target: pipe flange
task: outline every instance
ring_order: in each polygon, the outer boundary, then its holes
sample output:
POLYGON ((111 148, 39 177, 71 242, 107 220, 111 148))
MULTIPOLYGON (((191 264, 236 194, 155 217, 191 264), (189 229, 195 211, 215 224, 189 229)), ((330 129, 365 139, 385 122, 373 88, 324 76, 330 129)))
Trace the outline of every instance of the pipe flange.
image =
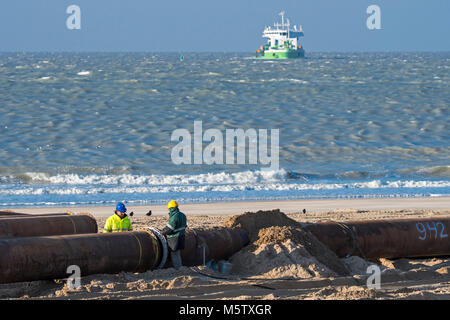
POLYGON ((168 247, 167 242, 165 238, 160 232, 158 229, 152 227, 148 227, 148 231, 149 230, 157 237, 161 244, 163 251, 163 252, 160 264, 158 265, 157 269, 159 269, 163 268, 166 263, 166 262, 168 255, 168 247))

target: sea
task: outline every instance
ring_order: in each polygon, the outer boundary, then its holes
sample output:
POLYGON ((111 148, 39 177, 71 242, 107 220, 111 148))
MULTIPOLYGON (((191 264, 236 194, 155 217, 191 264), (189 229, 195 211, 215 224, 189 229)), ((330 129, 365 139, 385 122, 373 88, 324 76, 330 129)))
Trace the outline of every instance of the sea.
MULTIPOLYGON (((305 59, 271 61, 254 59, 253 53, 0 53, 0 208, 74 206, 110 206, 121 200, 130 205, 162 204, 172 199, 185 203, 263 200, 443 197, 450 195, 450 53, 307 53, 305 59), (272 169, 261 163, 174 163, 172 153, 178 142, 171 138, 176 129, 193 134, 195 121, 201 121, 203 132, 211 128, 224 134, 231 129, 279 130, 279 166, 272 169)), ((202 149, 210 143, 203 141, 202 149)))

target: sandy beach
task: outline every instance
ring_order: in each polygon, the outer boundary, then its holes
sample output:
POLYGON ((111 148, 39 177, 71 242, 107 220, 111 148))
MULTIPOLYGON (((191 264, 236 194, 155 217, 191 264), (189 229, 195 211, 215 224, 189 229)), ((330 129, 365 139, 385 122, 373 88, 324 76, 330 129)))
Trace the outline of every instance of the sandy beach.
MULTIPOLYGON (((160 269, 141 273, 122 272, 117 274, 99 274, 82 277, 82 287, 76 290, 69 289, 64 279, 5 284, 0 285, 0 298, 5 299, 179 299, 315 299, 450 299, 450 257, 443 257, 368 261, 356 256, 339 259, 330 255, 325 259, 309 252, 306 244, 283 235, 286 227, 270 226, 264 229, 257 229, 251 236, 251 243, 228 259, 233 266, 230 274, 224 275, 205 266, 160 269), (382 270, 380 289, 369 289, 366 284, 368 276, 366 267, 376 263, 382 270)), ((238 215, 247 212, 280 209, 283 219, 299 222, 316 222, 322 220, 338 221, 450 216, 449 198, 421 198, 416 199, 321 200, 317 201, 236 202, 230 203, 187 204, 180 207, 187 214, 189 228, 204 228, 227 225, 238 215)), ((128 210, 136 212, 132 219, 135 231, 150 226, 162 229, 167 222, 166 211, 163 206, 130 206, 128 210), (151 217, 144 215, 150 208, 153 213, 151 217)), ((75 213, 88 212, 96 218, 100 231, 112 209, 108 207, 81 208, 41 208, 13 209, 17 212, 35 213, 71 211, 75 213)))
MULTIPOLYGON (((307 200, 271 201, 239 202, 225 202, 194 204, 184 204, 183 209, 187 215, 216 215, 239 214, 246 211, 252 211, 278 209, 285 213, 293 213, 301 211, 305 209, 309 212, 326 212, 338 210, 381 210, 446 209, 450 209, 450 197, 431 197, 427 198, 406 198, 360 199, 307 200)), ((98 218, 106 217, 112 214, 114 208, 107 206, 92 206, 90 207, 66 207, 44 208, 20 208, 14 209, 14 211, 32 214, 37 214, 53 212, 87 212, 98 218)), ((165 205, 155 205, 137 206, 127 205, 128 212, 134 212, 136 216, 142 216, 150 210, 152 211, 152 215, 167 215, 167 209, 165 205)))

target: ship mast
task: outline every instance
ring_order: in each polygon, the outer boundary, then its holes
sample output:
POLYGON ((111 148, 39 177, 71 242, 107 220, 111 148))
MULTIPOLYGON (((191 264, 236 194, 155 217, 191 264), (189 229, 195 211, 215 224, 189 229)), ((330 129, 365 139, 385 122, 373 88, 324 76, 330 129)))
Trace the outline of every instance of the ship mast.
POLYGON ((278 14, 281 15, 282 21, 282 25, 281 26, 283 29, 284 25, 284 19, 285 11, 282 11, 278 14))
POLYGON ((288 18, 287 20, 287 30, 288 38, 290 38, 290 22, 288 18))

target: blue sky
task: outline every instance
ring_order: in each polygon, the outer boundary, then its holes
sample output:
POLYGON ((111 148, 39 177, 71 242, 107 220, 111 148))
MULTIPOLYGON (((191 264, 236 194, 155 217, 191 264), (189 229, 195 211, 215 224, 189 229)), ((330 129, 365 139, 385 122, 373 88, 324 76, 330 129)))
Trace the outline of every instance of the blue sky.
POLYGON ((0 4, 0 51, 144 51, 159 52, 163 51, 180 52, 252 52, 265 41, 260 37, 264 27, 279 19, 278 13, 283 9, 292 22, 303 25, 305 33, 303 44, 308 52, 391 51, 450 51, 450 0, 257 0, 126 0, 2 0, 0 4), (368 30, 366 26, 367 15, 366 8, 374 3, 381 8, 381 30, 368 30), (81 7, 81 30, 68 30, 66 26, 67 15, 66 8, 73 4, 81 7))

